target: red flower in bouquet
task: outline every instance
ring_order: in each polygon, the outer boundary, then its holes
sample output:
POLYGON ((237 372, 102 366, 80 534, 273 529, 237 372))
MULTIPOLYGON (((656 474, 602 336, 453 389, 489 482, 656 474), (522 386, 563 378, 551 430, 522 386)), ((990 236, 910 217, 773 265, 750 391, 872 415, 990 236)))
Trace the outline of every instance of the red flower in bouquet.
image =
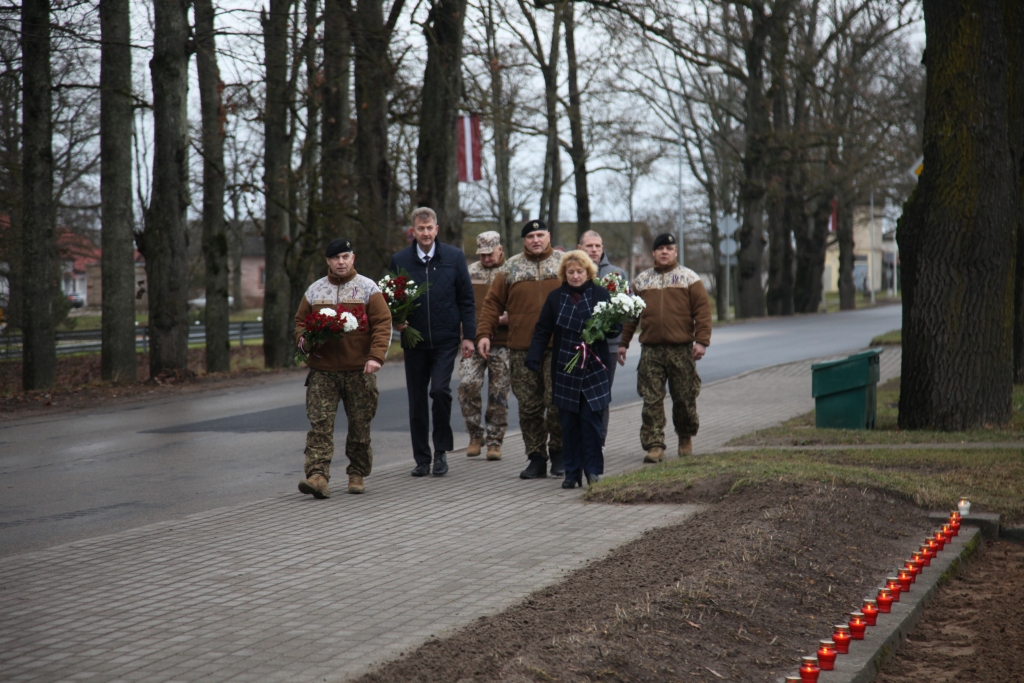
POLYGON ((296 364, 308 361, 309 355, 313 353, 314 349, 332 340, 340 339, 346 334, 357 330, 361 331, 366 329, 368 321, 364 306, 360 305, 349 308, 340 304, 334 308, 325 308, 318 311, 314 311, 307 315, 303 323, 304 330, 299 340, 294 357, 296 364))

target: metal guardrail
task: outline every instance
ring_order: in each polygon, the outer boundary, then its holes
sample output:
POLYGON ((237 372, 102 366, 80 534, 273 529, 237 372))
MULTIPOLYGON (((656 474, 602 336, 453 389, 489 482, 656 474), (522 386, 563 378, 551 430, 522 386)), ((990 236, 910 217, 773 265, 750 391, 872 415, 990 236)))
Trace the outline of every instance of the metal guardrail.
MULTIPOLYGON (((56 346, 58 355, 93 352, 100 352, 102 348, 102 339, 101 330, 58 332, 56 346)), ((238 322, 229 324, 229 337, 232 343, 243 345, 244 340, 263 339, 263 322, 238 322)), ((0 334, 0 360, 20 359, 22 355, 22 334, 0 334)), ((188 345, 204 345, 206 329, 204 325, 192 325, 189 329, 188 345)), ((136 327, 136 352, 148 352, 149 344, 148 328, 144 326, 136 327)))

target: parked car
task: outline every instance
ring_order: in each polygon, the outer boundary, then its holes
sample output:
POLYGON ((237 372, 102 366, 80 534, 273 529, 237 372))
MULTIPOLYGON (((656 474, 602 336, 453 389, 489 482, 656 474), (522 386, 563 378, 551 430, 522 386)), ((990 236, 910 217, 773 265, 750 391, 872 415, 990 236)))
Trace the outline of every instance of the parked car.
POLYGON ((80 308, 84 306, 86 302, 84 294, 76 292, 72 292, 67 294, 67 299, 73 308, 80 308))

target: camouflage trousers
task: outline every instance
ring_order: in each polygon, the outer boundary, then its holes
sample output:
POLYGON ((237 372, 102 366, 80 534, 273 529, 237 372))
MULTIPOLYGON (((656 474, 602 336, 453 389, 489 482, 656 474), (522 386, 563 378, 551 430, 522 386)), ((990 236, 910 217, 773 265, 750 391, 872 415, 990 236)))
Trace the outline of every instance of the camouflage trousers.
POLYGON ((641 437, 642 448, 647 451, 654 447, 666 448, 664 431, 666 422, 664 405, 666 380, 672 400, 672 417, 676 433, 681 438, 691 437, 697 434, 699 426, 699 418, 696 408, 696 399, 700 392, 701 384, 692 355, 692 344, 674 345, 643 345, 638 367, 637 390, 643 399, 641 437))
POLYGON ((339 402, 343 403, 348 422, 346 452, 349 462, 346 473, 367 476, 372 472, 372 448, 370 444, 370 426, 377 409, 378 393, 375 376, 359 370, 354 371, 328 372, 310 369, 306 384, 306 409, 311 428, 307 434, 305 452, 305 473, 307 478, 315 474, 320 474, 330 480, 330 466, 334 450, 334 429, 339 402))
POLYGON ((527 454, 539 454, 546 458, 548 451, 562 451, 561 428, 558 410, 553 404, 550 372, 551 350, 545 351, 542 363, 542 372, 536 373, 526 368, 525 361, 528 350, 510 350, 511 388, 519 403, 520 426, 527 454))
POLYGON ((506 431, 508 418, 508 396, 510 388, 509 351, 508 347, 493 347, 489 359, 484 359, 477 351, 470 357, 461 359, 459 371, 461 379, 457 392, 458 398, 468 433, 472 439, 485 439, 486 446, 501 445, 506 431), (481 415, 483 411, 481 393, 485 375, 489 376, 488 387, 487 407, 485 416, 486 432, 481 424, 481 415))

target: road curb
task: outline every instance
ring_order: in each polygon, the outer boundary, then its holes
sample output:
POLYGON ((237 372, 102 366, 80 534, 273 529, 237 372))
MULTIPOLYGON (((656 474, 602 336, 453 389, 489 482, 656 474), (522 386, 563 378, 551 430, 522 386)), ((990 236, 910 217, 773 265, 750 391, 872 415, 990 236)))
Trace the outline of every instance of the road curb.
POLYGON ((983 537, 983 529, 963 524, 959 533, 918 576, 909 593, 900 595, 901 600, 893 604, 891 614, 879 614, 876 626, 868 628, 864 640, 851 642, 849 654, 838 656, 834 671, 822 671, 818 683, 871 683, 883 665, 892 658, 899 647, 919 621, 924 609, 934 597, 938 589, 961 571, 965 561, 980 548, 983 537))

